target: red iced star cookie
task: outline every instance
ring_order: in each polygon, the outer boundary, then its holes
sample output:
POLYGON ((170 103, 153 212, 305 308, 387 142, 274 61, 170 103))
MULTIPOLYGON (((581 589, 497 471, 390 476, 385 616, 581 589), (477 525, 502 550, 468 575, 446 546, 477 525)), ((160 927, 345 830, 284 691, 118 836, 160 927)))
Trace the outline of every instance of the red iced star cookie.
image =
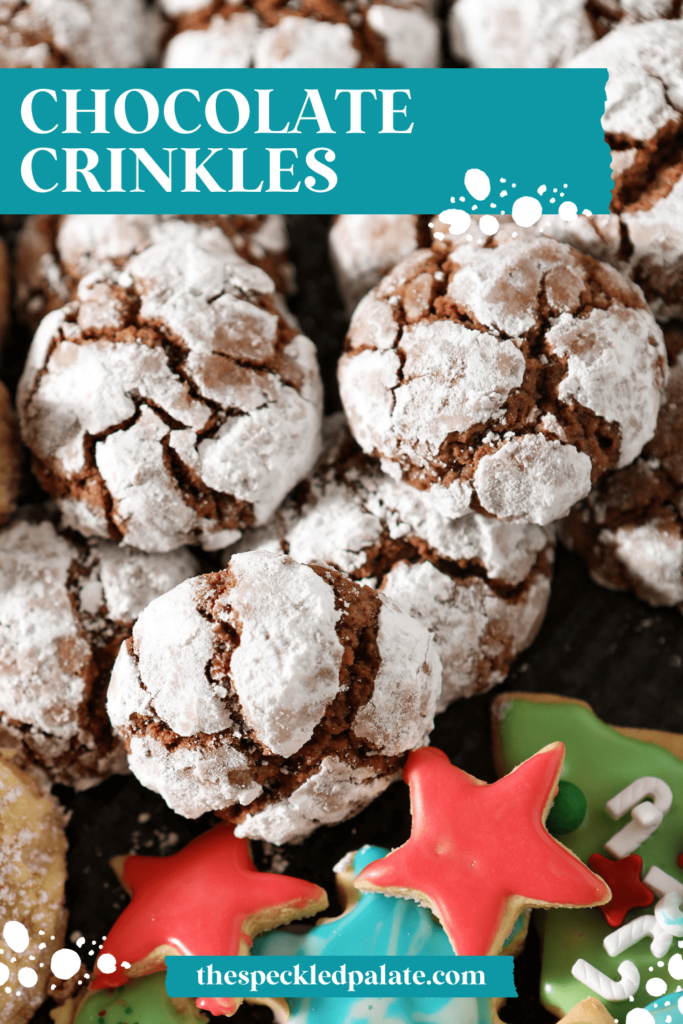
POLYGON ((369 891, 387 891, 390 895, 414 898, 431 908, 448 934, 455 952, 460 955, 497 954, 517 917, 527 907, 569 906, 578 907, 601 905, 610 899, 609 887, 545 829, 544 822, 555 794, 564 756, 564 744, 554 743, 540 751, 504 778, 488 785, 450 764, 447 755, 435 748, 423 748, 410 754, 402 775, 410 787, 413 822, 411 836, 405 845, 365 868, 356 880, 356 887, 369 891))
MULTIPOLYGON (((112 927, 103 945, 101 955, 111 953, 116 961, 116 971, 110 974, 96 973, 91 988, 119 987, 129 979, 165 969, 164 956, 171 954, 213 956, 247 954, 256 935, 297 919, 313 915, 328 906, 327 894, 319 886, 291 876, 259 872, 251 860, 248 843, 235 837, 231 825, 220 824, 197 838, 176 854, 166 857, 132 855, 117 859, 114 866, 123 885, 132 896, 131 901, 112 927), (122 968, 123 961, 131 966, 122 968)), ((230 1016, 237 1011, 241 998, 197 999, 200 1008, 230 1016)))
POLYGON ((642 859, 637 853, 618 861, 614 861, 600 854, 592 854, 588 861, 589 867, 606 881, 612 892, 611 901, 600 908, 608 924, 614 928, 621 926, 628 911, 636 908, 647 907, 653 903, 655 894, 641 881, 642 859))

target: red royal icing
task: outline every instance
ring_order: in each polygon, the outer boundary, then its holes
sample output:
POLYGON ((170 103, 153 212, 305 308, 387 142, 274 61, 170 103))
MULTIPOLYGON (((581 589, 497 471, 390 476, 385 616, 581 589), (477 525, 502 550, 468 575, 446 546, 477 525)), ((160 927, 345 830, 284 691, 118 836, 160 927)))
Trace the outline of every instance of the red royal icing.
POLYGON ((678 863, 681 868, 683 868, 683 851, 678 858, 678 863))
MULTIPOLYGON (((122 880, 133 897, 109 932, 100 954, 110 953, 116 958, 117 970, 110 974, 97 973, 91 987, 95 989, 119 987, 128 980, 127 972, 120 965, 123 960, 133 965, 144 959, 158 947, 168 945, 183 955, 237 955, 253 943, 245 928, 246 922, 256 914, 286 908, 295 908, 302 911, 325 896, 324 890, 312 883, 289 876, 259 872, 251 860, 247 841, 235 838, 231 824, 223 823, 198 837, 177 853, 167 857, 130 855, 125 859, 122 880)), ((197 1000, 197 1005, 217 1013, 234 1013, 238 1004, 231 999, 210 1000, 197 1000)))
POLYGON ((654 903, 654 893, 641 881, 642 859, 637 853, 615 862, 602 854, 592 854, 588 861, 590 868, 604 879, 611 889, 612 895, 610 902, 600 907, 608 924, 614 928, 621 926, 628 911, 632 909, 646 907, 654 903))
POLYGON ((406 844, 363 870, 355 882, 359 888, 397 888, 424 893, 444 926, 457 955, 481 955, 497 953, 510 929, 502 925, 511 899, 515 916, 526 906, 550 905, 589 906, 605 902, 611 895, 603 880, 592 873, 578 858, 548 833, 544 826, 546 810, 555 792, 564 757, 564 744, 556 743, 534 755, 503 779, 488 785, 450 764, 447 755, 432 747, 411 752, 402 775, 411 789, 412 833, 406 844))

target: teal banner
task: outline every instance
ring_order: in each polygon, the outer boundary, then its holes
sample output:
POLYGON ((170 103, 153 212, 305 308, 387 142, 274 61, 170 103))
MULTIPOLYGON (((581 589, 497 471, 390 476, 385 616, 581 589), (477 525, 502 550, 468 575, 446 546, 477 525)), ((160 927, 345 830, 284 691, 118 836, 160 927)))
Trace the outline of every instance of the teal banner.
POLYGON ((0 70, 3 159, 0 165, 0 213, 414 213, 456 208, 478 217, 532 210, 607 213, 611 197, 610 154, 601 129, 607 71, 599 69, 553 70, 160 70, 0 70))
POLYGON ((455 998, 476 996, 484 998, 516 996, 512 956, 472 957, 442 956, 335 956, 301 957, 276 955, 248 957, 232 956, 217 957, 167 956, 166 990, 170 997, 231 997, 235 998, 268 997, 312 998, 331 997, 455 998))

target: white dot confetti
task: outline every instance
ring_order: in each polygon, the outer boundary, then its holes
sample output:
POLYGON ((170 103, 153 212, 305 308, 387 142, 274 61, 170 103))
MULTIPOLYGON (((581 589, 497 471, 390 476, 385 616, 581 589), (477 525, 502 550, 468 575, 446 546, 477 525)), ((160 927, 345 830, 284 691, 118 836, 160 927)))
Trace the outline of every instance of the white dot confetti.
POLYGON ((541 185, 537 190, 537 194, 541 196, 545 193, 547 189, 547 185, 541 185))
POLYGON ((35 986, 38 980, 38 976, 34 969, 27 967, 23 967, 18 972, 18 979, 21 985, 25 988, 31 988, 35 986))
POLYGON ((53 954, 50 965, 52 973, 58 978, 62 980, 68 980, 77 974, 81 966, 81 959, 76 951, 68 948, 62 948, 53 954))
POLYGON ((116 960, 114 956, 108 953, 109 954, 102 954, 97 961, 97 965, 100 971, 105 974, 113 974, 116 970, 116 960))
POLYGON ((522 227, 528 227, 534 225, 540 218, 542 214, 542 209, 541 204, 537 199, 527 196, 523 196, 516 200, 512 208, 512 217, 516 224, 522 227))
POLYGON ((19 953, 24 952, 28 946, 29 942, 29 933, 25 926, 19 922, 15 921, 10 921, 5 924, 3 931, 3 937, 13 951, 19 953))
POLYGON ((667 990, 667 984, 665 980, 657 977, 649 978, 645 986, 647 991, 651 996, 656 997, 664 995, 667 990))
POLYGON ((490 181, 487 175, 482 171, 478 169, 471 169, 466 172, 464 180, 465 186, 467 190, 475 199, 480 200, 486 199, 490 192, 490 181))
POLYGON ((471 221, 470 215, 466 211, 458 209, 448 209, 439 214, 439 219, 449 226, 449 234, 456 235, 464 233, 469 228, 471 221))
POLYGON ((560 204, 558 211, 559 216, 568 223, 575 220, 578 214, 577 205, 570 201, 565 201, 560 204))
POLYGON ((499 223, 496 217, 492 215, 483 215, 479 221, 479 227, 483 234, 488 236, 492 236, 496 234, 499 228, 499 223))
POLYGON ((670 958, 668 962, 668 969, 670 976, 676 980, 683 980, 683 958, 679 952, 670 958))
POLYGON ((655 1018, 646 1008, 634 1008, 628 1012, 625 1020, 625 1024, 655 1024, 655 1018))

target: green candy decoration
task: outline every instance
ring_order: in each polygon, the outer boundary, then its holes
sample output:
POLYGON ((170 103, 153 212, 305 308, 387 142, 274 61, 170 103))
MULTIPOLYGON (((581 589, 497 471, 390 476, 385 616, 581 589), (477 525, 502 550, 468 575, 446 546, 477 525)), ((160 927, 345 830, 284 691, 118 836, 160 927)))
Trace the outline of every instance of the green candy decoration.
POLYGON ((558 784, 558 791, 545 823, 548 830, 554 837, 565 835, 572 832, 581 825, 585 817, 587 809, 586 797, 581 789, 570 781, 560 780, 558 784))

